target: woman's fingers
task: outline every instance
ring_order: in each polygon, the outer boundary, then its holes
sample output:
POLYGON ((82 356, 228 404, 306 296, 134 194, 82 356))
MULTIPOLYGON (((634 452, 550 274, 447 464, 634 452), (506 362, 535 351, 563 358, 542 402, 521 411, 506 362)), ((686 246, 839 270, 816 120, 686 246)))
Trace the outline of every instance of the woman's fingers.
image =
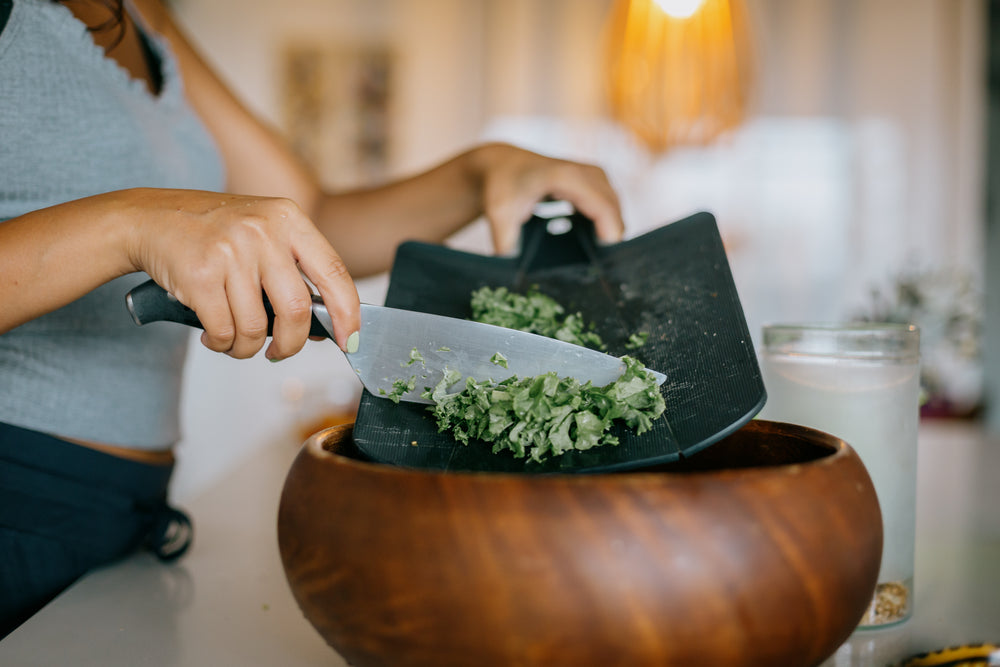
POLYGON ((491 221, 493 238, 496 250, 502 253, 512 251, 519 237, 520 225, 528 219, 536 203, 547 197, 566 200, 578 211, 594 221, 597 238, 605 242, 617 242, 622 238, 624 227, 618 198, 604 171, 596 166, 547 157, 512 147, 503 145, 487 147, 482 170, 484 206, 486 217, 491 221))
POLYGON ((294 355, 300 351, 308 338, 311 321, 311 312, 312 300, 310 291, 297 270, 293 271, 282 270, 265 277, 262 284, 272 306, 274 317, 271 342, 265 351, 266 358, 272 361, 278 361, 294 355))
POLYGON ((260 280, 254 270, 249 276, 238 274, 230 276, 226 284, 226 293, 233 323, 233 337, 229 349, 224 351, 230 356, 240 359, 252 357, 264 346, 268 332, 268 318, 263 304, 260 280))
POLYGON ((595 166, 574 164, 565 169, 553 185, 549 194, 557 199, 564 199, 570 201, 578 211, 593 221, 597 238, 608 243, 619 242, 623 236, 624 228, 618 197, 607 178, 603 170, 595 166))
POLYGON ((231 306, 225 289, 196 291, 192 297, 188 298, 180 294, 176 295, 179 300, 190 308, 195 311, 202 325, 203 331, 201 338, 202 344, 209 349, 217 352, 228 353, 232 348, 236 335, 236 328, 231 306))
MULTIPOLYGON (((298 262, 301 270, 317 288, 333 323, 335 341, 342 350, 349 351, 349 338, 360 331, 360 302, 356 287, 344 263, 334 250, 324 242, 321 247, 307 242, 306 243, 311 249, 322 248, 322 251, 299 255, 298 262)), ((319 231, 314 232, 319 237, 319 231)), ((359 337, 355 335, 354 341, 359 337)))

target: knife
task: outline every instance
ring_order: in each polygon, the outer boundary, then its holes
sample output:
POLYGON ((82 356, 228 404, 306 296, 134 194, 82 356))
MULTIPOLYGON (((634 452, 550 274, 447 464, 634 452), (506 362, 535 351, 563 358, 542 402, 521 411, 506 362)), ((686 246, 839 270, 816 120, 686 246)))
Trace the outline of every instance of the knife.
MULTIPOLYGON (((356 352, 345 354, 349 363, 371 395, 428 405, 433 402, 419 395, 427 388, 437 386, 447 369, 459 372, 463 379, 471 377, 479 381, 493 380, 499 382, 511 376, 530 377, 550 372, 598 386, 606 385, 619 378, 626 366, 621 359, 595 350, 535 334, 462 319, 361 303, 361 324, 359 344, 356 352), (410 383, 414 388, 402 391, 410 383)), ((196 314, 151 279, 131 290, 126 296, 127 309, 137 325, 158 321, 169 321, 203 329, 196 314)), ((332 319, 319 296, 313 295, 310 335, 333 339, 332 319)), ((264 303, 268 318, 270 333, 274 318, 273 310, 265 297, 264 303)), ((646 369, 661 385, 667 378, 661 373, 646 369)))

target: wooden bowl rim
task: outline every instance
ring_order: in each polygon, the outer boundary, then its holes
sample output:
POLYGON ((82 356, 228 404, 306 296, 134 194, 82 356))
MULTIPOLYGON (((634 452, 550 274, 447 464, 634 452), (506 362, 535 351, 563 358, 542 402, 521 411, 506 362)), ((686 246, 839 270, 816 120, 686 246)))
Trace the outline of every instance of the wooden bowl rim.
POLYGON ((472 471, 458 471, 412 468, 355 458, 329 450, 324 445, 347 431, 348 438, 354 422, 335 425, 316 432, 305 441, 303 448, 309 455, 323 462, 347 469, 379 475, 412 477, 445 475, 479 480, 488 479, 518 479, 555 480, 599 478, 603 480, 619 478, 634 481, 642 479, 695 479, 708 476, 725 478, 734 477, 745 478, 793 472, 803 468, 813 468, 838 464, 846 459, 858 457, 849 444, 837 436, 812 428, 789 423, 755 419, 743 427, 813 441, 816 445, 828 448, 829 453, 810 460, 769 465, 680 471, 638 468, 631 470, 596 473, 578 472, 527 474, 512 472, 472 471))

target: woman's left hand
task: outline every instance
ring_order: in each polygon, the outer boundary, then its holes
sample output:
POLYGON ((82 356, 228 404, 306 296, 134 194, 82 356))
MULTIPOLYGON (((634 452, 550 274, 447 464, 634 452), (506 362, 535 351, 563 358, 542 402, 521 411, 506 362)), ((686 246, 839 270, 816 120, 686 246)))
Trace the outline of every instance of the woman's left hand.
POLYGON ((471 149, 425 172, 375 188, 366 188, 318 197, 313 218, 356 278, 372 275, 390 268, 398 244, 411 240, 440 243, 469 223, 483 216, 489 221, 495 251, 504 255, 514 250, 519 240, 521 225, 530 219, 536 204, 548 198, 567 201, 579 212, 593 221, 598 240, 609 244, 622 239, 624 227, 617 195, 603 170, 595 166, 549 157, 506 144, 490 143, 471 149))
POLYGON ((509 253, 514 249, 519 237, 521 225, 530 217, 536 204, 546 198, 565 200, 572 204, 576 210, 593 221, 598 239, 604 242, 617 242, 622 238, 624 227, 618 198, 604 171, 596 166, 547 157, 505 144, 489 144, 476 149, 470 156, 480 176, 483 212, 490 223, 495 250, 499 253, 509 253))

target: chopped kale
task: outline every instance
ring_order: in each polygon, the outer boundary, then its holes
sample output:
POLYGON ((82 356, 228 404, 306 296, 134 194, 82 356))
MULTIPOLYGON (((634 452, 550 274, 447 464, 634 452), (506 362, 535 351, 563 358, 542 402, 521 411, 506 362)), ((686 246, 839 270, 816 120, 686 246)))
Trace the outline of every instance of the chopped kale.
POLYGON ((595 349, 604 350, 606 346, 599 335, 586 325, 580 313, 566 314, 565 309, 555 300, 532 287, 525 295, 509 291, 506 287, 493 288, 483 287, 471 293, 472 320, 533 333, 595 349))
POLYGON ((650 429, 653 421, 663 413, 665 405, 655 380, 636 359, 624 356, 625 371, 617 380, 603 387, 595 387, 589 382, 582 385, 573 378, 559 378, 554 372, 527 378, 512 377, 498 383, 467 378, 463 387, 452 394, 447 390, 462 378, 457 371, 447 371, 436 387, 422 394, 435 403, 430 408, 436 419, 439 430, 451 432, 456 439, 466 444, 474 438, 492 443, 494 453, 508 449, 518 458, 528 457, 536 461, 571 450, 585 450, 596 446, 618 444, 618 438, 609 432, 614 421, 621 421, 641 434, 650 429))
POLYGON ((633 350, 644 346, 647 342, 649 336, 648 332, 640 332, 631 334, 625 346, 626 349, 633 350))
POLYGON ((416 386, 416 376, 412 376, 407 380, 401 378, 393 381, 391 391, 387 392, 383 389, 379 389, 379 393, 395 403, 399 403, 403 395, 414 390, 416 386))
MULTIPOLYGON (((614 422, 622 422, 639 434, 646 432, 666 408, 654 377, 634 358, 624 355, 625 370, 618 379, 602 387, 559 376, 554 372, 523 378, 514 376, 500 382, 464 378, 458 370, 445 368, 441 379, 434 388, 426 388, 421 395, 434 403, 429 408, 441 432, 449 432, 463 444, 478 439, 492 444, 494 453, 509 449, 515 457, 538 461, 572 450, 586 450, 597 446, 618 444, 618 438, 610 432, 614 422)), ((484 287, 472 293, 473 320, 551 337, 567 342, 603 350, 607 347, 592 326, 586 326, 580 313, 567 314, 559 303, 533 288, 524 296, 505 289, 484 287)), ((379 391, 397 404, 404 394, 414 390, 416 379, 415 375, 408 380, 395 380, 391 392, 379 391)), ((630 335, 626 348, 634 349, 646 344, 648 333, 630 335)), ((409 366, 418 361, 424 366, 424 360, 415 347, 401 366, 409 366)), ((508 368, 508 359, 497 351, 490 359, 491 363, 508 368)))
POLYGON ((418 350, 414 347, 411 351, 409 355, 409 360, 399 364, 404 367, 410 366, 416 362, 418 362, 423 366, 425 362, 423 357, 418 350))

